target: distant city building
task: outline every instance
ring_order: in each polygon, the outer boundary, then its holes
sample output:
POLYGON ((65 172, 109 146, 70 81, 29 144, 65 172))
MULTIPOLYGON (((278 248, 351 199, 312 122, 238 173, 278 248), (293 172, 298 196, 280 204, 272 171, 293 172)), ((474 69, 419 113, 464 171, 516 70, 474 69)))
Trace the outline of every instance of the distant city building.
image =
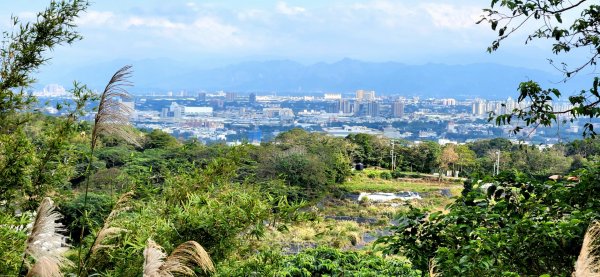
POLYGON ((237 94, 233 92, 226 92, 225 95, 225 100, 228 102, 232 102, 236 100, 237 96, 237 94))
POLYGON ((361 90, 357 90, 356 93, 356 100, 359 101, 374 101, 375 99, 375 91, 369 91, 361 90))
POLYGON ((185 111, 184 112, 184 107, 180 105, 175 102, 172 102, 169 108, 170 116, 172 113, 172 117, 176 118, 180 118, 184 115, 185 111))
POLYGON ((429 130, 421 130, 423 131, 419 131, 418 137, 421 138, 432 138, 437 137, 437 133, 435 131, 429 130))
POLYGON ((213 108, 211 107, 196 107, 191 106, 187 107, 184 107, 185 116, 186 115, 191 115, 189 116, 200 115, 212 115, 213 111, 213 108))
POLYGON ((349 135, 350 134, 359 134, 359 133, 375 135, 381 135, 382 133, 380 131, 362 126, 344 126, 342 127, 337 127, 323 128, 323 131, 327 133, 329 135, 337 137, 345 137, 349 135))
POLYGON ((288 108, 265 108, 264 107, 263 112, 267 117, 272 118, 277 117, 281 117, 285 118, 286 117, 294 117, 294 114, 292 110, 288 108))
POLYGON ((221 99, 215 99, 211 101, 211 104, 213 107, 222 108, 224 107, 224 102, 226 102, 221 99))
POLYGON ((449 121, 447 125, 447 128, 446 129, 448 133, 455 133, 457 132, 456 128, 457 126, 455 122, 451 121, 449 121))
POLYGON ((199 93, 198 94, 197 101, 202 101, 202 102, 206 101, 206 98, 207 94, 203 92, 199 93))
POLYGON ((370 101, 364 104, 365 111, 364 112, 366 116, 376 117, 379 116, 380 106, 380 105, 378 102, 374 101, 370 101))
POLYGON ((326 113, 339 113, 340 111, 340 102, 338 101, 334 102, 332 102, 328 103, 326 111, 328 112, 326 113))
POLYGON ((337 100, 342 99, 342 95, 341 94, 331 93, 325 93, 324 96, 324 100, 337 100))
POLYGON ((439 138, 437 142, 442 146, 446 145, 447 144, 452 144, 457 145, 458 143, 457 141, 453 141, 448 139, 443 138, 439 138))
POLYGON ((399 100, 397 100, 393 103, 392 107, 392 111, 393 117, 398 118, 400 118, 404 116, 404 103, 399 100))
POLYGON ((341 111, 345 114, 351 114, 355 112, 355 106, 353 102, 349 100, 345 100, 343 99, 340 104, 341 106, 341 111))
POLYGON ((478 99, 474 101, 472 105, 472 114, 475 115, 482 115, 486 113, 486 104, 484 100, 478 99))
POLYGON ((446 98, 448 99, 442 99, 442 104, 445 106, 455 106, 456 104, 456 99, 450 98, 446 98))
POLYGON ((254 93, 250 93, 249 98, 249 103, 253 104, 256 103, 256 94, 254 93))
POLYGON ((56 84, 50 84, 46 86, 45 86, 41 92, 40 91, 36 92, 33 93, 34 96, 43 97, 59 97, 68 96, 69 94, 63 86, 56 84))

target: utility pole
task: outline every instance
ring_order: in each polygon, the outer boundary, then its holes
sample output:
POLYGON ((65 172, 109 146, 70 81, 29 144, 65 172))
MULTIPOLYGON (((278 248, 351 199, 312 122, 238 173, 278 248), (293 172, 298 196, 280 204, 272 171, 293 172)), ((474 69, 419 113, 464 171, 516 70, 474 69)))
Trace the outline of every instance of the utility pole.
POLYGON ((392 148, 391 151, 391 170, 394 171, 395 169, 395 165, 394 148, 394 140, 392 140, 391 143, 392 148))
POLYGON ((496 165, 495 168, 496 170, 495 175, 498 175, 499 174, 500 158, 500 151, 496 151, 497 157, 496 165))

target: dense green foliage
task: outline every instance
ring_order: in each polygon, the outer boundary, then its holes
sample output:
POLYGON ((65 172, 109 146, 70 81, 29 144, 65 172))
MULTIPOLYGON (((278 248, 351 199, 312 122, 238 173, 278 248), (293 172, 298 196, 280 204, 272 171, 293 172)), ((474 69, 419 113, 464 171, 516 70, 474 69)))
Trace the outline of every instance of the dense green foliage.
MULTIPOLYGON (((552 44, 551 51, 559 60, 549 59, 550 63, 564 75, 564 82, 589 67, 594 68, 600 57, 600 41, 597 27, 600 22, 600 6, 595 2, 586 0, 572 1, 557 0, 553 1, 521 0, 514 1, 510 0, 492 0, 490 8, 484 10, 484 15, 479 23, 484 22, 489 23, 492 30, 497 31, 497 38, 488 49, 489 52, 496 51, 502 42, 522 30, 533 30, 528 34, 526 42, 537 40, 547 40, 552 44), (560 55, 583 53, 577 50, 583 50, 589 54, 573 59, 565 58, 560 55), (579 60, 579 64, 573 65, 565 61, 579 60)), ((512 132, 517 133, 525 126, 549 126, 568 120, 572 122, 579 117, 586 118, 595 118, 600 116, 600 96, 598 88, 600 80, 597 76, 590 80, 590 87, 568 97, 568 100, 574 107, 563 111, 555 111, 551 103, 560 99, 562 95, 559 87, 543 89, 536 81, 521 82, 518 89, 519 93, 517 100, 528 105, 523 108, 518 108, 503 115, 491 115, 489 119, 495 119, 497 124, 506 124, 517 123, 512 132), (568 118, 560 117, 567 114, 568 118)), ((594 137, 596 133, 591 122, 584 124, 583 135, 594 137)))
POLYGON ((318 247, 320 248, 306 250, 296 255, 292 255, 284 256, 280 254, 271 252, 264 252, 251 260, 232 265, 232 268, 225 268, 221 274, 224 276, 408 276, 421 276, 420 272, 412 269, 410 264, 397 258, 385 258, 375 255, 365 253, 351 252, 346 252, 328 247, 318 247))
POLYGON ((554 275, 569 275, 578 256, 585 231, 589 223, 600 216, 598 199, 600 190, 597 180, 600 168, 596 167, 580 171, 581 182, 554 182, 536 183, 511 172, 504 172, 496 178, 496 182, 487 188, 479 184, 465 190, 462 197, 448 207, 449 213, 426 213, 416 209, 407 214, 394 229, 396 235, 385 238, 381 241, 388 243, 390 252, 406 254, 418 269, 426 270, 431 260, 435 260, 438 270, 445 275, 454 276, 475 276, 490 275, 497 276, 511 272, 521 275, 539 275, 547 273, 554 275))

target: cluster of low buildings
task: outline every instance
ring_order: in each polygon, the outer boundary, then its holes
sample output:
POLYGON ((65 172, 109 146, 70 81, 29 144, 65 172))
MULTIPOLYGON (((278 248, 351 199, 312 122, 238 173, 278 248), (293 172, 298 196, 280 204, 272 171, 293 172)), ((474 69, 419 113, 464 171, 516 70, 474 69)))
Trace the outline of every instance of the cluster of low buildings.
MULTIPOLYGON (((355 133, 363 133, 416 141, 425 140, 434 140, 442 142, 463 142, 471 140, 505 136, 515 138, 521 136, 536 137, 543 142, 554 142, 556 135, 551 134, 549 130, 526 128, 514 135, 511 131, 515 126, 497 126, 492 122, 488 122, 490 114, 504 114, 518 108, 526 108, 527 102, 520 103, 510 98, 503 100, 436 98, 425 99, 395 95, 378 96, 374 90, 358 90, 351 94, 333 93, 315 94, 300 96, 283 96, 272 93, 259 94, 255 93, 244 94, 229 92, 172 93, 138 95, 133 101, 125 103, 133 109, 132 121, 138 128, 159 129, 182 138, 194 138, 209 143, 215 141, 224 141, 228 143, 239 143, 244 141, 258 143, 269 140, 281 132, 294 128, 303 128, 310 131, 323 132, 333 136, 343 137, 355 133)), ((565 125, 562 131, 568 133, 578 133, 581 127, 576 121, 565 125)), ((48 86, 41 95, 64 95, 60 87, 48 86)), ((569 103, 550 103, 555 111, 561 111, 572 108, 569 103)))

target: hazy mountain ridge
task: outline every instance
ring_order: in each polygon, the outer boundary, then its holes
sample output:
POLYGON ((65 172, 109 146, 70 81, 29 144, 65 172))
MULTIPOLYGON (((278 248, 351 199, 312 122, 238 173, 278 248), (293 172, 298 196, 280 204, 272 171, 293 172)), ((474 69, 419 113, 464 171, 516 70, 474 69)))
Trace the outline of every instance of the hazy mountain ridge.
POLYGON ((441 64, 409 65, 395 62, 376 63, 346 59, 333 63, 320 63, 305 65, 287 60, 256 62, 245 62, 213 69, 203 69, 191 64, 186 64, 166 59, 132 61, 120 60, 72 70, 40 72, 40 84, 54 83, 69 84, 75 79, 87 84, 92 88, 101 89, 112 73, 123 64, 132 64, 135 71, 133 79, 135 85, 134 92, 191 90, 251 92, 275 92, 285 94, 303 94, 323 92, 351 92, 357 89, 375 90, 379 94, 389 94, 418 95, 424 97, 453 97, 460 98, 482 96, 493 98, 516 97, 518 84, 523 81, 532 80, 539 81, 543 87, 558 87, 568 94, 586 87, 586 78, 573 79, 566 83, 559 83, 562 77, 556 72, 546 72, 538 70, 494 64, 449 65, 441 64))

